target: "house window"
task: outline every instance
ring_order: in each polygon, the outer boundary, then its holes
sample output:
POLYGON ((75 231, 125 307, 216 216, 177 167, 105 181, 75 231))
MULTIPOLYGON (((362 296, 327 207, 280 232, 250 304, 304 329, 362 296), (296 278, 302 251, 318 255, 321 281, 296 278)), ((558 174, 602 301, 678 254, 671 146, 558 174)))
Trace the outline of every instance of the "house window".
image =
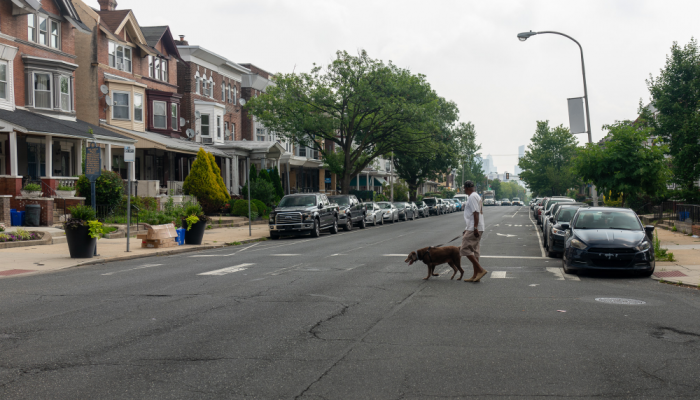
POLYGON ((221 93, 222 99, 221 99, 224 103, 226 100, 226 92, 225 88, 226 88, 224 83, 222 83, 221 88, 221 93))
POLYGON ((195 78, 195 92, 198 94, 200 94, 200 78, 201 77, 197 76, 195 78))
POLYGON ((28 40, 48 47, 59 49, 60 47, 60 22, 37 14, 28 14, 28 40))
POLYGON ((212 98, 213 100, 214 96, 214 83, 212 78, 210 78, 208 86, 210 91, 208 95, 208 97, 212 98))
POLYGON ((209 115, 207 114, 202 114, 201 117, 200 121, 201 125, 201 135, 205 136, 209 136, 210 135, 209 130, 209 115))
POLYGON ((171 125, 173 130, 178 130, 178 105, 173 103, 171 103, 171 125))
POLYGON ((203 91, 203 95, 206 97, 209 97, 209 92, 208 81, 205 79, 203 79, 202 82, 203 91))
POLYGON ((161 78, 161 71, 160 64, 161 60, 159 58, 155 58, 153 62, 154 71, 153 78, 157 80, 160 80, 161 78))
POLYGON ((28 40, 33 42, 36 41, 36 15, 32 14, 28 14, 28 40))
POLYGON ((113 98, 114 104, 112 107, 112 119, 130 120, 130 93, 126 92, 113 92, 113 98))
POLYGON ((165 82, 168 82, 168 61, 165 59, 161 59, 161 80, 165 82))
POLYGON ((260 141, 265 141, 265 130, 262 128, 257 128, 256 130, 257 136, 257 140, 260 141))
POLYGON ((235 140, 235 124, 231 123, 231 135, 230 133, 231 140, 235 140))
POLYGON ((217 131, 217 138, 221 139, 222 135, 221 128, 222 130, 221 116, 218 116, 217 114, 217 127, 216 125, 217 131))
POLYGON ((155 77, 154 76, 154 57, 149 55, 148 58, 148 76, 151 78, 155 77))
POLYGON ((0 98, 3 99, 7 100, 8 99, 7 92, 7 72, 8 64, 5 62, 0 62, 0 98))
POLYGON ((51 26, 50 37, 50 46, 54 48, 59 48, 60 43, 59 28, 59 24, 57 21, 51 20, 50 22, 51 26))
POLYGON ((47 20, 47 18, 39 16, 38 18, 39 22, 39 38, 38 43, 43 45, 46 46, 48 45, 48 26, 49 20, 47 20))
POLYGON ((166 106, 166 102, 154 101, 153 104, 153 115, 154 113, 153 122, 154 128, 161 129, 167 129, 167 121, 166 106))
POLYGON ((132 72, 132 49, 129 47, 120 45, 110 41, 109 44, 109 66, 119 70, 128 72, 132 72))
POLYGON ((70 84, 69 78, 65 76, 60 76, 60 92, 61 110, 66 111, 71 111, 70 84))
POLYGON ((234 85, 233 91, 233 95, 232 98, 234 106, 236 103, 237 105, 237 89, 234 85))
POLYGON ((52 107, 51 74, 42 73, 34 73, 34 104, 36 108, 40 108, 51 109, 52 107))
POLYGON ((138 122, 143 122, 143 95, 141 94, 136 93, 135 95, 134 93, 134 120, 138 122))

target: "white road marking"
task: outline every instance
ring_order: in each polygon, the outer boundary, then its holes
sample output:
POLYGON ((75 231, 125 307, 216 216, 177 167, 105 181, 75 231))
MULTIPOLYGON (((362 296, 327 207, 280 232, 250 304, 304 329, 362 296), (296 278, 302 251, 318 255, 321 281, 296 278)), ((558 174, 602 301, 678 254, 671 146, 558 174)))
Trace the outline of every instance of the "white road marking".
POLYGON ((224 275, 240 271, 247 269, 248 266, 255 265, 252 263, 243 263, 245 264, 241 264, 234 266, 221 269, 207 272, 198 274, 199 275, 215 275, 217 276, 224 275))
POLYGON ((578 276, 571 274, 566 274, 561 267, 546 267, 547 271, 554 274, 556 278, 556 280, 561 280, 580 281, 580 278, 578 276))
POLYGON ((324 257, 326 258, 338 256, 343 256, 348 254, 343 254, 337 253, 339 254, 334 254, 324 257))
POLYGON ((540 284, 531 284, 528 286, 533 287, 535 287, 539 285, 540 284))
POLYGON ((269 256, 298 256, 302 254, 300 254, 270 254, 269 256))
POLYGON ((545 251, 544 248, 543 241, 536 223, 532 218, 530 215, 530 213, 528 213, 528 216, 535 228, 535 230, 538 236, 542 257, 546 257, 545 251))
POLYGON ((508 271, 492 271, 491 274, 490 278, 506 278, 506 272, 508 271))
POLYGON ((195 255, 189 256, 190 258, 203 257, 225 257, 234 255, 252 247, 256 246, 260 243, 256 243, 252 245, 244 248, 234 253, 226 254, 203 255, 195 255))
POLYGON ((408 255, 404 254, 385 254, 382 256, 389 257, 405 257, 408 255))
POLYGON ((102 275, 107 276, 122 272, 125 272, 147 268, 155 267, 163 265, 164 264, 146 264, 141 266, 129 269, 112 272, 101 274, 102 275))
POLYGON ((546 257, 536 257, 516 256, 489 256, 481 255, 480 258, 491 258, 510 259, 549 259, 546 257))
POLYGON ((303 263, 295 265, 294 265, 290 267, 281 268, 281 269, 274 271, 266 273, 266 275, 270 275, 275 276, 285 273, 294 268, 295 268, 305 264, 303 263))
POLYGON ((517 235, 504 234, 498 233, 496 234, 499 236, 512 237, 516 237, 517 235))

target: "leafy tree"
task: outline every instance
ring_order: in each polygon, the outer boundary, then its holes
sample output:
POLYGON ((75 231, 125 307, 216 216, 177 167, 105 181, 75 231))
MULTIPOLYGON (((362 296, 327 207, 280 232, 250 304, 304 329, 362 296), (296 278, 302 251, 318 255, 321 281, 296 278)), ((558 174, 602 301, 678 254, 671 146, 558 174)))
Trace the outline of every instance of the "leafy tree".
POLYGON ((277 166, 275 166, 270 175, 271 180, 273 185, 275 189, 276 194, 278 198, 282 198, 284 195, 284 190, 282 186, 281 179, 277 166))
POLYGON ((256 181, 259 175, 255 164, 251 164, 250 166, 249 179, 251 181, 256 181))
POLYGON ((456 177, 457 187, 461 192, 464 181, 471 180, 476 183, 477 191, 484 191, 485 178, 480 151, 482 147, 481 144, 476 143, 476 132, 473 124, 469 122, 459 124, 455 131, 457 150, 459 154, 459 162, 460 166, 456 169, 457 172, 456 177))
POLYGON ((653 115, 651 110, 642 109, 643 120, 649 123, 654 129, 654 134, 662 138, 669 145, 669 152, 673 160, 671 167, 674 181, 683 187, 687 199, 699 200, 700 195, 694 185, 700 175, 700 141, 698 140, 700 128, 700 114, 698 110, 700 102, 700 49, 696 40, 693 37, 685 47, 680 47, 676 41, 672 44, 670 56, 667 56, 666 63, 657 78, 650 77, 646 82, 652 99, 652 103, 658 112, 653 115))
POLYGON ((577 142, 574 136, 562 125, 550 129, 549 121, 537 121, 537 128, 535 134, 532 138, 524 157, 520 158, 518 165, 522 170, 520 177, 530 188, 533 193, 541 195, 564 195, 567 189, 578 186, 580 181, 579 177, 572 171, 572 162, 577 150, 577 142))
POLYGON ((250 100, 246 106, 250 113, 268 128, 302 145, 312 147, 322 154, 326 169, 339 175, 342 192, 347 193, 350 189, 350 181, 379 156, 401 150, 406 151, 417 150, 433 139, 435 121, 439 104, 438 98, 423 75, 415 75, 392 64, 372 59, 363 50, 355 57, 343 51, 337 51, 335 59, 324 69, 315 65, 309 73, 281 73, 276 75, 275 86, 268 87, 266 93, 250 100))
POLYGON ((458 110, 455 104, 440 98, 440 103, 438 119, 440 124, 434 126, 436 130, 433 141, 426 143, 418 149, 400 149, 394 152, 394 167, 397 175, 407 183, 410 200, 415 201, 418 186, 429 179, 436 180, 440 178, 442 174, 447 173, 451 167, 457 164, 457 154, 455 140, 457 129, 454 125, 458 115, 458 110))
MULTIPOLYGON (((387 202, 389 199, 389 194, 391 191, 392 184, 393 185, 394 189, 394 201, 409 201, 409 187, 404 183, 400 182, 396 182, 391 184, 389 183, 384 187, 383 191, 387 198, 387 202)), ((381 201, 380 199, 376 201, 381 201)))
POLYGON ((621 206, 624 207, 626 200, 644 193, 652 195, 665 191, 669 172, 664 154, 667 149, 665 145, 655 143, 649 144, 649 139, 653 131, 649 128, 642 128, 633 124, 628 120, 603 127, 609 130, 608 140, 603 145, 589 144, 584 148, 580 148, 574 163, 574 170, 586 181, 593 183, 604 190, 612 198, 621 198, 621 206))
MULTIPOLYGON (((222 191, 220 185, 212 167, 212 163, 207 152, 202 148, 200 148, 189 175, 184 179, 183 190, 185 194, 195 196, 206 213, 211 213, 219 210, 228 199, 228 194, 222 191)), ((220 170, 218 175, 220 177, 220 170)))

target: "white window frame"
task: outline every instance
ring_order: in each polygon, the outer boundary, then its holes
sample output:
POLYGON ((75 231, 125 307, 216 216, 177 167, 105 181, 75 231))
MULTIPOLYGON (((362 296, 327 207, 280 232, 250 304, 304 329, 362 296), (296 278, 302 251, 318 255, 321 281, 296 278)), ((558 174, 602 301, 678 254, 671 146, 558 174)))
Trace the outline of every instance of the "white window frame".
POLYGON ((196 94, 200 94, 200 83, 201 79, 199 75, 197 74, 195 77, 195 92, 196 94))
POLYGON ((210 77, 209 82, 209 90, 210 88, 209 96, 207 96, 213 99, 214 99, 214 87, 215 87, 214 83, 213 78, 210 77))
POLYGON ((28 14, 28 32, 27 30, 28 37, 28 41, 33 42, 38 42, 37 37, 38 28, 37 25, 37 18, 36 14, 30 14, 32 13, 28 14))
POLYGON ((133 114, 133 118, 134 122, 136 122, 143 123, 144 119, 144 95, 141 93, 134 93, 133 96, 134 98, 132 102, 133 114), (136 99, 137 95, 141 99, 141 103, 140 107, 136 107, 136 99), (136 112, 137 108, 138 109, 142 112, 141 113, 140 119, 137 119, 136 112))
POLYGON ((177 103, 170 103, 170 107, 171 129, 173 130, 179 130, 179 108, 177 103), (175 115, 173 117, 173 110, 175 111, 175 115))
POLYGON ((265 141, 265 129, 263 128, 256 128, 256 140, 259 141, 265 141))
POLYGON ((231 132, 231 140, 234 140, 235 142, 235 125, 233 122, 230 124, 231 132))
POLYGON ((53 74, 48 72, 41 72, 37 71, 32 73, 32 86, 31 86, 33 101, 34 108, 43 109, 54 109, 53 88, 53 74), (36 77, 38 74, 47 75, 49 76, 49 88, 48 92, 50 93, 50 100, 51 102, 50 107, 46 108, 42 107, 37 107, 36 98, 36 77))
POLYGON ((61 37, 62 35, 61 22, 46 15, 41 14, 27 13, 28 19, 27 40, 40 45, 61 50, 61 37), (43 19, 47 22, 46 31, 40 31, 40 20, 43 19), (39 39, 41 32, 44 32, 46 36, 46 43, 41 43, 39 39), (52 35, 51 27, 55 22, 57 29, 57 35, 52 35), (56 46, 52 46, 52 36, 57 36, 56 46), (32 33, 29 32, 31 28, 32 33))
POLYGON ((49 24, 49 32, 48 36, 49 42, 49 47, 57 49, 61 49, 61 23, 58 21, 51 19, 49 19, 50 23, 49 24), (57 34, 53 35, 53 29, 52 31, 53 24, 56 24, 57 30, 57 34), (53 46, 52 41, 52 40, 54 36, 56 36, 56 46, 53 46))
POLYGON ((113 41, 109 41, 109 46, 114 48, 114 53, 109 53, 109 47, 108 50, 108 58, 110 55, 109 61, 110 67, 114 68, 121 71, 132 73, 133 69, 133 63, 134 49, 129 46, 122 45, 113 41), (122 58, 121 62, 123 69, 118 68, 118 62, 117 55, 119 48, 122 48, 122 58), (129 50, 130 56, 128 59, 126 56, 126 52, 127 48, 129 50), (127 65, 126 60, 128 60, 128 64, 129 68, 127 70, 126 65, 127 65))
POLYGON ((200 119, 200 133, 202 136, 211 137, 211 115, 209 114, 201 114, 200 119), (207 134, 204 133, 203 126, 205 126, 205 124, 203 124, 204 116, 206 116, 208 121, 207 125, 206 123, 207 129, 207 134))
POLYGON ((5 97, 0 97, 0 99, 5 100, 9 100, 10 82, 11 83, 9 78, 10 72, 10 67, 8 62, 4 60, 0 60, 0 67, 4 66, 5 68, 5 79, 4 81, 0 79, 0 84, 4 84, 5 86, 5 97))
POLYGON ((116 107, 123 107, 119 105, 111 106, 111 119, 114 120, 127 121, 131 121, 132 114, 133 114, 132 110, 133 104, 132 97, 132 93, 128 91, 114 90, 112 92, 112 99, 116 99, 115 98, 114 94, 126 94, 129 99, 129 104, 127 107, 128 113, 129 113, 127 118, 116 118, 114 115, 114 111, 116 107))
POLYGON ((161 58, 161 81, 166 82, 168 82, 168 68, 168 60, 164 58, 161 58))
POLYGON ((42 15, 37 15, 37 43, 43 46, 49 47, 49 38, 50 18, 47 17, 42 15), (42 31, 41 28, 41 23, 43 19, 46 24, 46 30, 42 31), (45 43, 41 43, 41 37, 43 31, 45 35, 45 43))
POLYGON ((216 115, 216 125, 217 139, 222 139, 222 116, 220 115, 216 115))
POLYGON ((153 121, 152 121, 154 129, 163 129, 163 130, 167 129, 167 123, 169 115, 167 104, 167 102, 163 101, 153 101, 152 107, 153 111, 153 121), (165 126, 164 127, 156 126, 156 113, 155 115, 156 109, 156 103, 163 104, 163 110, 164 114, 162 115, 158 115, 164 117, 164 122, 165 126))
POLYGON ((232 102, 235 106, 237 103, 237 88, 234 84, 233 91, 232 99, 234 100, 232 102))
POLYGON ((225 102, 226 100, 226 87, 225 83, 222 83, 221 86, 222 102, 225 102))
POLYGON ((148 75, 150 78, 154 78, 154 57, 150 55, 147 56, 148 64, 148 75))
POLYGON ((71 82, 70 77, 64 75, 60 75, 59 78, 60 105, 60 110, 69 112, 73 110, 71 99, 71 82), (68 92, 63 94, 62 87, 62 83, 64 79, 67 81, 67 86, 68 92), (67 96, 67 103, 68 109, 63 108, 63 102, 64 96, 67 96))

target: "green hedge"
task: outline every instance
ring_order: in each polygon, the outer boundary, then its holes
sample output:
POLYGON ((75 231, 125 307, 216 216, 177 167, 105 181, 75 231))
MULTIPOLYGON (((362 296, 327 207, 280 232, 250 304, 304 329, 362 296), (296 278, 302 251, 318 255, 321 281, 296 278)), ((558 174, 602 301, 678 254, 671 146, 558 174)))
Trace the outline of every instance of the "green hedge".
MULTIPOLYGON (((231 209, 231 214, 235 216, 241 216, 248 217, 248 200, 237 200, 234 204, 231 209)), ((253 201, 251 205, 251 212, 258 213, 259 215, 259 211, 256 206, 255 201, 253 201)))

